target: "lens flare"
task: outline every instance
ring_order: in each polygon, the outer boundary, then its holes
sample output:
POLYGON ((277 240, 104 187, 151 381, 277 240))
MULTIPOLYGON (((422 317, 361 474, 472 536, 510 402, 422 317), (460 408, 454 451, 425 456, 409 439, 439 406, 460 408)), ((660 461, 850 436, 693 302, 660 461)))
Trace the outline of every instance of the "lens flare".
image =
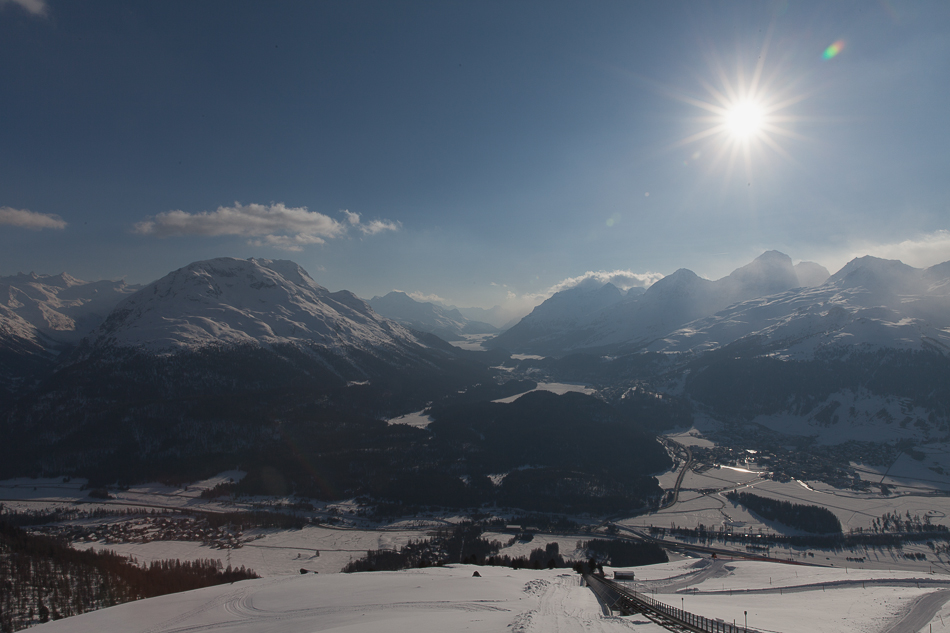
POLYGON ((826 48, 822 56, 824 60, 829 60, 837 56, 843 49, 845 45, 844 40, 838 40, 826 48))

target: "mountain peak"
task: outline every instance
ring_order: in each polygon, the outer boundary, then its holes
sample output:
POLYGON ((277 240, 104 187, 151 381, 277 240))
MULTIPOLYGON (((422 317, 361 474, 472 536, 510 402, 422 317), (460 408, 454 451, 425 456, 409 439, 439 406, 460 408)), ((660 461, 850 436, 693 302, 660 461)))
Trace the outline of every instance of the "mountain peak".
POLYGON ((921 271, 898 260, 889 260, 871 256, 863 256, 850 261, 828 280, 845 288, 862 287, 870 291, 903 292, 917 292, 923 281, 923 275, 921 271))
POLYGON ((798 278, 796 274, 790 257, 778 251, 766 251, 750 263, 737 269, 717 283, 736 293, 735 300, 743 300, 749 298, 779 293, 799 286, 798 278))
POLYGON ((376 315, 364 301, 347 291, 331 292, 320 286, 296 263, 284 260, 216 258, 192 263, 143 288, 121 303, 96 333, 96 344, 143 348, 155 351, 169 351, 198 348, 210 345, 268 345, 285 343, 342 347, 374 348, 393 344, 394 339, 414 340, 409 331, 376 315))
POLYGON ((802 287, 816 287, 821 285, 829 279, 830 275, 829 271, 823 266, 814 262, 808 261, 802 261, 795 265, 794 268, 799 283, 798 285, 802 287))

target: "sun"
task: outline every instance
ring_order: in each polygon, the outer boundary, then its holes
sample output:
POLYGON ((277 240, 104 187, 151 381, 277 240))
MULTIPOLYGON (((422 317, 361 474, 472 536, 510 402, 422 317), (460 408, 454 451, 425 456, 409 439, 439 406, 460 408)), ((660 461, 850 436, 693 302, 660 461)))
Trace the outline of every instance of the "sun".
POLYGON ((764 165, 769 154, 776 154, 793 164, 797 162, 786 148, 788 141, 808 141, 794 129, 804 118, 795 115, 796 105, 809 96, 801 87, 801 79, 780 64, 773 65, 767 62, 768 37, 755 55, 756 63, 750 68, 737 59, 732 69, 728 71, 717 54, 709 53, 710 72, 697 75, 702 92, 689 94, 675 90, 668 93, 672 98, 695 107, 703 112, 691 118, 695 125, 692 133, 671 145, 670 149, 690 145, 701 145, 696 153, 710 158, 707 166, 725 165, 727 178, 739 163, 744 163, 747 175, 764 165))
POLYGON ((741 141, 760 134, 763 130, 766 123, 766 110, 759 104, 750 100, 744 100, 733 104, 723 113, 723 124, 727 133, 737 140, 741 141))

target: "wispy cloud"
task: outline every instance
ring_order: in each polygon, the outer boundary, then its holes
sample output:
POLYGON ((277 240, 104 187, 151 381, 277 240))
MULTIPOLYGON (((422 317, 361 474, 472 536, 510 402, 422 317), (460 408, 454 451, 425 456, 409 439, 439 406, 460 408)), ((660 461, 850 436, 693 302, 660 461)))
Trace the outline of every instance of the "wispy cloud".
POLYGON ((45 0, 0 0, 0 8, 1 8, 7 5, 15 5, 22 8, 31 14, 38 17, 45 17, 48 13, 48 6, 45 0))
POLYGON ((282 203, 242 205, 236 202, 232 206, 194 214, 179 210, 164 212, 136 224, 133 229, 138 234, 160 237, 185 236, 221 236, 228 235, 249 237, 248 243, 254 246, 269 246, 290 251, 300 251, 306 246, 345 236, 351 228, 368 235, 376 234, 386 230, 397 230, 401 227, 398 223, 385 220, 375 220, 363 224, 360 214, 342 210, 342 221, 321 213, 309 211, 306 207, 288 207, 282 203))
POLYGON ((346 222, 355 227, 362 233, 368 235, 374 235, 386 231, 398 231, 401 227, 401 223, 385 220, 372 220, 367 223, 363 223, 361 219, 361 214, 343 210, 346 222))
MULTIPOLYGON (((436 294, 426 294, 420 291, 418 291, 405 293, 410 297, 415 300, 423 303, 428 302, 434 303, 449 304, 449 301, 442 297, 436 294)), ((397 292, 401 292, 398 289, 397 292)))
POLYGON ((0 225, 10 225, 31 230, 52 229, 63 229, 68 225, 60 216, 52 214, 46 214, 30 211, 25 209, 21 210, 8 207, 0 207, 0 225))
POLYGON ((362 223, 359 225, 359 229, 363 234, 372 235, 387 231, 398 231, 402 226, 397 222, 382 220, 373 220, 367 223, 362 223))

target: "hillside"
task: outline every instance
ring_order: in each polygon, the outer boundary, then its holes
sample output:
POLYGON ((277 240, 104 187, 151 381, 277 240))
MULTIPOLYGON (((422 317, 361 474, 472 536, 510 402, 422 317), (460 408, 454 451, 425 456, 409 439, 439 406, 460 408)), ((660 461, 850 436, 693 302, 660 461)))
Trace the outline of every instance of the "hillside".
MULTIPOLYGON (((534 571, 457 565, 405 571, 264 578, 131 603, 37 627, 35 631, 80 633, 110 630, 167 632, 212 630, 235 633, 275 628, 290 633, 318 630, 355 632, 460 630, 485 631, 511 630, 526 633, 549 631, 580 631, 661 633, 667 631, 643 616, 606 616, 591 589, 579 586, 577 574, 560 570, 534 571)), ((747 618, 749 629, 787 633, 878 631, 893 625, 918 632, 948 616, 946 577, 902 572, 868 572, 768 563, 687 559, 680 562, 635 568, 638 588, 670 606, 742 626, 747 618)))

